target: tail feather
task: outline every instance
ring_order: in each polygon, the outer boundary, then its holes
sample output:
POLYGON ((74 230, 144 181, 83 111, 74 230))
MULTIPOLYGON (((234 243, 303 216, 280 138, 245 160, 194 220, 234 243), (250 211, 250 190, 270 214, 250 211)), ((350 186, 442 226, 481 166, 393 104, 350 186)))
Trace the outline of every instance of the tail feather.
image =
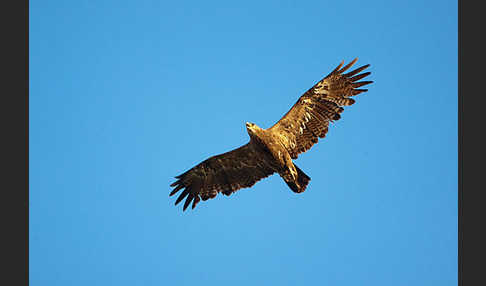
POLYGON ((297 182, 293 181, 285 181, 291 190, 296 193, 300 193, 304 192, 311 178, 308 176, 299 168, 294 164, 295 167, 298 175, 297 178, 297 182))

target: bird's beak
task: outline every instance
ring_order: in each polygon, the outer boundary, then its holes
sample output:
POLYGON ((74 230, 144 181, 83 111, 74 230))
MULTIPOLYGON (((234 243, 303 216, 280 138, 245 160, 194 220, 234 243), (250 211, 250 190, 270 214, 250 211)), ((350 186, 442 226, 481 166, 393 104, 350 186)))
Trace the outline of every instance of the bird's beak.
POLYGON ((246 123, 246 127, 249 127, 249 123, 247 121, 246 123))

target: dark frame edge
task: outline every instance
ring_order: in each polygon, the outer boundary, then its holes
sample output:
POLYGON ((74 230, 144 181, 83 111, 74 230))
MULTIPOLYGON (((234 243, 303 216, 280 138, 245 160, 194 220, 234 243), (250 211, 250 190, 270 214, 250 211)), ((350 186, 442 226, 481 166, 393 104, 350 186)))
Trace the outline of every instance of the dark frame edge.
POLYGON ((29 196, 29 154, 29 93, 30 80, 29 71, 29 23, 30 25, 29 18, 30 17, 29 10, 29 0, 25 0, 25 57, 26 61, 25 62, 25 82, 26 86, 25 91, 25 127, 26 133, 25 150, 26 154, 25 159, 25 164, 26 168, 25 173, 26 178, 25 195, 25 220, 26 224, 25 229, 26 236, 25 241, 26 239, 25 248, 26 246, 25 257, 26 285, 29 285, 30 278, 29 257, 29 214, 30 216, 29 207, 30 203, 29 196))

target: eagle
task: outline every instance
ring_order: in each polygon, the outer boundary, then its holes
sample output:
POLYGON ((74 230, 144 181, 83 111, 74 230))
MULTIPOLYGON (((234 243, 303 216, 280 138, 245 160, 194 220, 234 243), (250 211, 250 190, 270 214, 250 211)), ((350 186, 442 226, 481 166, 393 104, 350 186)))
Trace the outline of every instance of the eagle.
POLYGON ((291 190, 296 193, 304 192, 311 178, 302 171, 292 160, 297 159, 298 155, 310 149, 320 138, 324 138, 328 132, 329 124, 340 119, 343 107, 352 105, 356 102, 352 97, 368 90, 359 88, 374 81, 359 81, 370 74, 370 72, 360 73, 370 66, 369 64, 362 66, 347 73, 343 73, 356 63, 357 58, 344 66, 344 60, 330 73, 304 93, 291 108, 278 122, 268 129, 263 129, 253 123, 246 123, 246 128, 250 139, 248 143, 234 150, 218 155, 210 157, 182 174, 175 176, 176 181, 170 185, 173 189, 168 196, 172 196, 182 190, 175 202, 175 206, 186 198, 183 208, 184 212, 192 202, 192 210, 199 202, 214 198, 220 192, 228 196, 240 189, 252 187, 256 182, 277 172, 291 190))

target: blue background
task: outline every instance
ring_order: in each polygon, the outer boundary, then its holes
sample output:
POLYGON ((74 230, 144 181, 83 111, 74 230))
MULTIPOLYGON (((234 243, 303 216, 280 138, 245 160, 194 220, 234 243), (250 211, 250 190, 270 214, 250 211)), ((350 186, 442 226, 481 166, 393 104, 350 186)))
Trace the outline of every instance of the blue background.
POLYGON ((457 1, 449 1, 141 1, 36 1, 30 1, 30 280, 33 285, 457 285, 457 1), (181 205, 174 206, 175 197, 168 197, 173 177, 209 157, 245 144, 249 140, 244 124, 247 120, 267 129, 286 113, 302 93, 331 71, 342 60, 350 61, 359 56, 358 66, 370 63, 373 83, 367 93, 357 96, 357 103, 344 111, 341 119, 331 126, 327 136, 295 162, 313 179, 304 194, 294 194, 276 174, 228 197, 219 196, 183 213, 181 205))

